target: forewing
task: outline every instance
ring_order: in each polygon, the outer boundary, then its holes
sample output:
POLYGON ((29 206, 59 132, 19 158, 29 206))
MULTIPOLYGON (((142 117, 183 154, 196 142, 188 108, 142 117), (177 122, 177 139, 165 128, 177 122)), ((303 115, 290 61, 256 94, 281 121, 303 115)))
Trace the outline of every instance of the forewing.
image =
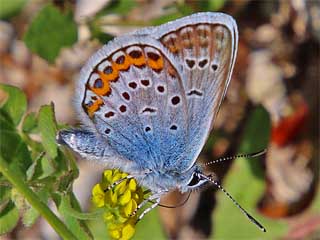
POLYGON ((84 123, 90 129, 97 132, 105 140, 104 144, 110 148, 119 156, 135 163, 137 169, 152 169, 166 167, 168 157, 177 158, 182 155, 187 145, 187 131, 188 111, 184 88, 181 77, 175 67, 176 63, 172 54, 158 41, 153 38, 145 36, 135 36, 131 35, 117 38, 105 46, 94 55, 83 69, 78 84, 76 100, 76 107, 84 123))
POLYGON ((177 67, 181 73, 187 101, 189 117, 187 126, 189 131, 188 148, 181 160, 183 164, 179 168, 189 167, 192 166, 200 152, 207 138, 215 117, 228 86, 235 61, 237 49, 238 35, 236 23, 231 16, 221 13, 198 13, 157 27, 138 31, 138 34, 149 34, 160 41, 174 56, 179 65, 177 67))

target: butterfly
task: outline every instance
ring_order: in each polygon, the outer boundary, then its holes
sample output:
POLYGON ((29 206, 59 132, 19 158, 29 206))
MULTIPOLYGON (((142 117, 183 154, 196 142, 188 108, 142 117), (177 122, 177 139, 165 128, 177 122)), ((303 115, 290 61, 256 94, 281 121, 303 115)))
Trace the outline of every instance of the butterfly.
MULTIPOLYGON (((80 77, 76 84, 75 107, 83 128, 59 131, 58 142, 66 145, 86 159, 97 161, 109 168, 117 168, 130 174, 126 178, 134 178, 143 186, 151 190, 152 194, 138 206, 138 209, 148 202, 153 200, 154 204, 140 215, 139 220, 149 211, 158 205, 162 195, 174 189, 178 189, 183 193, 199 187, 207 183, 212 183, 233 199, 212 176, 205 175, 196 160, 207 139, 231 78, 231 74, 235 63, 238 43, 238 32, 236 23, 231 16, 221 13, 198 13, 155 27, 144 28, 132 33, 118 37, 106 44, 91 57, 81 71, 80 77)), ((240 205, 236 203, 243 213, 263 230, 263 226, 250 216, 240 205)))

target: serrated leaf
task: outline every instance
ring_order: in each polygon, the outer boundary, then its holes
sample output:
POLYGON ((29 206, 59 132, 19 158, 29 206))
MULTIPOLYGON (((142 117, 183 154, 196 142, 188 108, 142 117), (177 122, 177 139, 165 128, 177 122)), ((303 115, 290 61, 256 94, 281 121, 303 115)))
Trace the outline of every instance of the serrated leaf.
POLYGON ((54 116, 54 112, 53 105, 45 105, 40 108, 40 109, 38 117, 38 125, 42 140, 43 145, 47 154, 48 154, 53 160, 56 156, 57 158, 58 150, 55 138, 56 138, 56 134, 57 128, 54 116))
POLYGON ((26 2, 26 0, 1 0, 0 11, 0 19, 7 19, 18 14, 25 4, 26 2))
POLYGON ((24 40, 28 48, 33 52, 37 54, 51 63, 53 63, 56 58, 60 52, 61 48, 70 46, 74 44, 77 40, 77 27, 74 21, 71 12, 63 13, 57 8, 50 4, 49 4, 44 7, 32 21, 26 33, 25 32, 24 40))
POLYGON ((4 103, 2 104, 1 109, 7 113, 10 117, 16 126, 18 125, 27 108, 27 100, 25 94, 18 88, 13 86, 2 84, 0 84, 0 88, 8 94, 8 96, 4 103))
POLYGON ((35 113, 34 112, 30 112, 32 113, 27 114, 23 121, 22 127, 22 131, 26 133, 30 133, 34 132, 37 126, 37 118, 35 113))
POLYGON ((17 225, 19 218, 19 212, 12 201, 10 201, 7 205, 0 213, 0 235, 9 232, 17 225))

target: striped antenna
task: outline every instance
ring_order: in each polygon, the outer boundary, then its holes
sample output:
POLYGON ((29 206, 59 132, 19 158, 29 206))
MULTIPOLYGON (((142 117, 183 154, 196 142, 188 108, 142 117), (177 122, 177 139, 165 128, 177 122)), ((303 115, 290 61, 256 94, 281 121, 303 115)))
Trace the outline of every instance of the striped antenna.
POLYGON ((250 158, 257 157, 263 155, 267 152, 267 149, 263 149, 265 150, 262 150, 258 152, 247 154, 241 154, 233 156, 220 158, 216 160, 211 161, 204 164, 204 166, 206 166, 217 163, 225 161, 234 159, 239 158, 250 158))
POLYGON ((253 217, 243 208, 240 205, 227 191, 223 188, 219 182, 213 179, 212 178, 211 176, 207 176, 203 174, 200 175, 200 176, 212 183, 216 186, 234 203, 247 218, 258 227, 261 231, 266 232, 266 229, 253 217))

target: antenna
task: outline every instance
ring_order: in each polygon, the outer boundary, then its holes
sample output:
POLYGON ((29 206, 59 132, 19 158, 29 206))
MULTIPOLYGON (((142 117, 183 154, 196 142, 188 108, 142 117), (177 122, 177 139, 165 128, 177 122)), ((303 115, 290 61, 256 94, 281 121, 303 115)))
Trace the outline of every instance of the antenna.
POLYGON ((258 226, 261 231, 266 232, 266 229, 253 217, 243 208, 240 205, 227 191, 223 188, 219 182, 211 178, 211 176, 207 176, 202 174, 200 176, 211 182, 215 185, 234 203, 249 220, 257 226, 258 226))
POLYGON ((238 158, 243 158, 241 157, 247 158, 251 158, 260 156, 266 153, 267 151, 267 149, 263 149, 263 150, 254 153, 246 154, 241 154, 233 156, 220 158, 216 160, 211 161, 204 164, 204 166, 206 166, 217 163, 228 160, 230 160, 238 158))

